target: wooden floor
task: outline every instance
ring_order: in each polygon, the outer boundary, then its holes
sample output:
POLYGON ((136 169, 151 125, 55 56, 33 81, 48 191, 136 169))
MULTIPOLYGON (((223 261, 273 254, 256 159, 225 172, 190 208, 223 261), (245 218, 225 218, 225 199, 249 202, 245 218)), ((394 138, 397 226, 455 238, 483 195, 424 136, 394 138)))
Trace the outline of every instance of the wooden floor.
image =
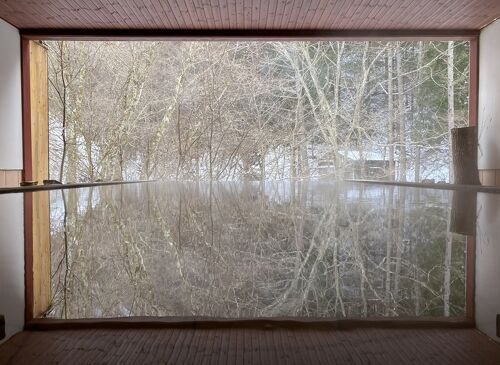
POLYGON ((374 364, 482 364, 500 364, 500 346, 474 329, 387 329, 365 328, 345 330, 278 329, 89 329, 42 331, 26 331, 16 335, 0 347, 0 364, 192 364, 374 364))

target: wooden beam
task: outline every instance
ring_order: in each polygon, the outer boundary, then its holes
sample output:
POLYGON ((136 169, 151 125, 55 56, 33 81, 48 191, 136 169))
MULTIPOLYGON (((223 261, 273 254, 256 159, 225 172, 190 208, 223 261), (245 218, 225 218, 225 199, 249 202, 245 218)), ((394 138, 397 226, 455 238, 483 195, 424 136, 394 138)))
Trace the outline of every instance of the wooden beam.
POLYGON ((32 242, 33 252, 32 266, 33 276, 33 317, 38 317, 47 311, 50 306, 52 298, 51 295, 51 253, 50 230, 50 198, 48 190, 40 192, 32 193, 32 202, 33 214, 32 227, 33 238, 32 242))
POLYGON ((29 192, 24 194, 24 251, 25 273, 25 324, 30 322, 33 318, 33 297, 34 299, 33 292, 33 193, 29 192))
POLYGON ((101 40, 203 40, 223 41, 240 40, 268 41, 277 40, 283 41, 304 40, 316 41, 323 40, 350 40, 354 41, 371 40, 471 40, 479 38, 479 30, 403 30, 399 29, 387 30, 283 30, 276 29, 262 30, 225 29, 217 30, 188 29, 184 30, 151 29, 24 29, 20 31, 23 38, 33 40, 90 40, 94 41, 101 40))
POLYGON ((25 186, 0 188, 0 195, 4 194, 21 193, 38 191, 57 190, 79 188, 112 185, 128 184, 145 183, 155 182, 158 180, 135 180, 133 181, 121 181, 101 182, 87 183, 65 184, 57 184, 41 185, 25 186))
POLYGON ((31 142, 32 138, 31 133, 31 98, 30 75, 30 40, 23 37, 21 37, 21 52, 22 66, 21 70, 22 86, 22 120, 23 142, 23 181, 32 181, 32 146, 31 142))
MULTIPOLYGON (((22 37, 21 42, 22 74, 22 103, 23 125, 23 179, 42 181, 48 178, 48 77, 47 50, 38 43, 22 37)), ((45 311, 50 303, 50 269, 50 222, 49 197, 48 192, 39 192, 37 193, 25 193, 24 198, 24 231, 25 253, 25 322, 28 322, 45 311)))
POLYGON ((359 328, 473 328, 475 324, 466 318, 436 317, 404 317, 392 318, 382 317, 362 319, 342 319, 338 320, 316 319, 296 318, 292 317, 276 318, 227 319, 221 318, 149 317, 124 317, 122 318, 94 319, 79 319, 71 320, 42 318, 33 320, 25 326, 27 330, 57 330, 80 329, 121 329, 144 328, 166 328, 207 329, 234 328, 260 328, 271 329, 275 328, 296 329, 319 329, 332 330, 337 329, 341 330, 359 328))
POLYGON ((24 229, 25 271, 25 325, 44 312, 49 308, 51 297, 51 283, 50 276, 51 272, 50 245, 49 195, 48 191, 43 192, 29 192, 24 194, 24 229))
POLYGON ((31 170, 32 175, 30 180, 38 181, 40 185, 49 175, 49 135, 48 128, 49 124, 48 119, 48 53, 46 47, 35 41, 31 41, 29 46, 30 52, 30 102, 31 142, 30 140, 32 153, 31 156, 32 163, 31 170))
POLYGON ((362 184, 395 186, 410 187, 427 189, 448 190, 456 191, 475 192, 481 192, 493 194, 500 194, 500 187, 494 186, 468 185, 451 184, 443 183, 424 183, 406 182, 392 181, 376 180, 354 179, 346 179, 343 181, 349 182, 358 183, 362 184))

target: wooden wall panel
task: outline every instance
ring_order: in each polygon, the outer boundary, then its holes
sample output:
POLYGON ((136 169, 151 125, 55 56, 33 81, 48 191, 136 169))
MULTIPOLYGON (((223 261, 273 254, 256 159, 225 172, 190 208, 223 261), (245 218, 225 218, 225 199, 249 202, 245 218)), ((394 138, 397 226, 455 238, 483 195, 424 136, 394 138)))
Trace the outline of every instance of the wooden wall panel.
POLYGON ((500 170, 496 169, 490 169, 488 170, 479 170, 479 178, 482 186, 500 186, 500 170))
POLYGON ((41 315, 49 308, 51 301, 51 273, 50 230, 49 199, 49 191, 41 191, 33 193, 32 201, 33 219, 33 274, 33 315, 35 318, 41 315))
POLYGON ((15 187, 19 186, 22 178, 22 171, 20 170, 0 170, 0 188, 3 187, 15 187))
POLYGON ((500 0, 449 0, 445 1, 427 0, 359 0, 355 1, 295 0, 238 1, 232 0, 122 0, 118 1, 100 0, 46 0, 42 1, 24 0, 2 0, 0 4, 0 17, 21 29, 231 29, 329 29, 342 30, 363 29, 367 30, 396 29, 480 29, 500 16, 500 0))
MULTIPOLYGON (((23 40, 23 106, 24 160, 24 179, 36 181, 41 184, 48 176, 48 61, 46 48, 38 42, 23 40)), ((28 321, 41 315, 49 308, 51 299, 51 287, 50 276, 51 272, 50 245, 50 218, 49 191, 41 191, 25 194, 25 207, 24 211, 25 239, 26 287, 26 320, 28 321)))
POLYGON ((32 180, 37 181, 40 185, 44 179, 48 179, 49 158, 48 133, 48 58, 46 48, 39 43, 31 41, 29 49, 30 55, 30 98, 31 112, 32 170, 32 180))

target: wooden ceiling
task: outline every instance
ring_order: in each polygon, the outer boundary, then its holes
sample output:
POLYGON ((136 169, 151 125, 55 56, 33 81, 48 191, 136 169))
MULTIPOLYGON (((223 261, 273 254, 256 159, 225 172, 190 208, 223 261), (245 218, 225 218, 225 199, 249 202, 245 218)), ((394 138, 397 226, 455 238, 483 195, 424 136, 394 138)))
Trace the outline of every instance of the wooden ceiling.
POLYGON ((0 0, 0 17, 20 29, 156 29, 179 30, 192 29, 209 30, 225 29, 348 30, 421 30, 438 29, 476 30, 480 29, 500 16, 500 0, 0 0))

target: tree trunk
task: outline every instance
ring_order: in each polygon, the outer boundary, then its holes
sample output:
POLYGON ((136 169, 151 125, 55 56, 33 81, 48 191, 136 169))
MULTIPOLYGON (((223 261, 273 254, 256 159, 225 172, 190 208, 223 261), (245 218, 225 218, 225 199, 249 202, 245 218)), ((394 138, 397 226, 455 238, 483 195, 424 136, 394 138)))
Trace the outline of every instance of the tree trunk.
POLYGON ((394 148, 394 132, 393 109, 393 79, 392 81, 393 73, 393 50, 389 46, 388 51, 388 135, 389 157, 389 180, 395 180, 395 171, 394 148))
POLYGON ((392 246, 394 239, 394 187, 389 187, 389 193, 387 211, 387 234, 385 266, 386 273, 385 282, 385 315, 388 316, 391 312, 391 303, 392 299, 391 286, 391 280, 392 246))
POLYGON ((393 295, 396 307, 398 305, 399 299, 400 283, 402 260, 402 255, 404 240, 404 228, 405 216, 406 196, 406 192, 403 187, 403 189, 398 189, 398 197, 397 218, 398 224, 396 246, 396 257, 394 283, 394 290, 393 295))
MULTIPOLYGON (((451 265, 452 253, 453 237, 453 233, 448 229, 446 236, 444 264, 444 272, 443 295, 443 313, 445 317, 450 316, 450 306, 451 284, 451 265)), ((451 219, 451 210, 449 210, 447 219, 449 223, 451 219)))
MULTIPOLYGON (((422 119, 423 100, 420 100, 420 96, 422 79, 422 69, 424 54, 424 44, 421 40, 418 44, 417 75, 417 87, 413 93, 412 108, 416 109, 417 119, 420 122, 422 119)), ((421 178, 420 176, 421 162, 421 141, 417 139, 415 162, 415 174, 414 176, 415 182, 420 182, 421 178)), ((414 117, 414 109, 412 115, 412 126, 414 127, 415 118, 414 117)))
POLYGON ((407 166, 406 145, 406 127, 404 97, 404 87, 402 73, 401 47, 400 42, 397 42, 396 54, 397 70, 398 105, 399 131, 399 176, 400 181, 406 181, 407 166))
POLYGON ((420 182, 420 173, 421 155, 421 147, 419 146, 418 145, 416 149, 415 164, 415 182, 420 182))
POLYGON ((448 123, 449 151, 449 182, 452 183, 454 182, 454 178, 452 162, 452 143, 451 130, 455 127, 454 118, 455 120, 454 99, 454 44, 453 40, 448 42, 447 63, 448 80, 447 85, 448 109, 447 121, 448 123))

